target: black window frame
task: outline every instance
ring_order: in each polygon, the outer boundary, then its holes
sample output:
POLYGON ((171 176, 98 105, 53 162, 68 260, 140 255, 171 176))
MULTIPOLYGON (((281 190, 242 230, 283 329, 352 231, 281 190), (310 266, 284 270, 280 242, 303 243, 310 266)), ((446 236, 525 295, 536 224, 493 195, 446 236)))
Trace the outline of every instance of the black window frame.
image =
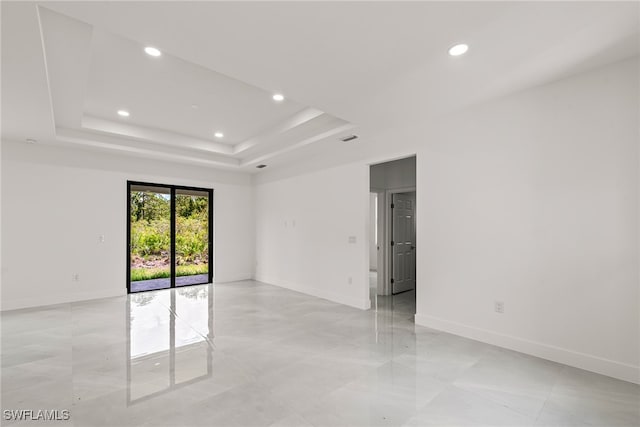
MULTIPOLYGON (((127 199, 127 230, 126 251, 127 255, 126 274, 126 286, 128 295, 146 291, 131 291, 131 186, 138 186, 158 187, 168 189, 170 193, 170 258, 171 262, 170 287, 165 289, 176 289, 176 273, 176 215, 175 211, 176 205, 176 191, 179 190, 204 192, 208 193, 208 270, 208 283, 213 283, 214 257, 214 231, 213 220, 214 198, 214 189, 197 187, 155 183, 127 180, 127 191, 126 195, 127 199)), ((179 286, 180 288, 190 286, 202 285, 200 284, 179 286)))

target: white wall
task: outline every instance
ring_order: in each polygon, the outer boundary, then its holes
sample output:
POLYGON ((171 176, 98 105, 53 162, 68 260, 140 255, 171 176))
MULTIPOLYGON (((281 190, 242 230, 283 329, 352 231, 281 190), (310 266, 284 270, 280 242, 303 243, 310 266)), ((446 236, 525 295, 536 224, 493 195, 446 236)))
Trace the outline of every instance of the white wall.
POLYGON ((214 188, 215 266, 215 281, 228 281, 252 278, 254 265, 253 194, 249 176, 165 163, 93 153, 64 148, 3 141, 2 146, 2 258, 2 310, 126 294, 126 180, 133 180, 214 188), (80 282, 72 282, 71 277, 76 271, 80 276, 80 282), (105 234, 105 243, 99 243, 97 237, 105 234))
POLYGON ((638 133, 639 129, 638 62, 618 64, 476 107, 445 121, 429 146, 418 154, 419 261, 416 323, 457 333, 625 379, 638 381, 640 341, 638 254, 638 133), (504 315, 493 312, 496 299, 505 303, 504 315))
POLYGON ((256 225, 256 280, 288 288, 359 308, 368 308, 370 304, 368 290, 369 175, 367 165, 348 165, 274 182, 256 185, 256 209, 258 213, 256 225), (355 236, 357 243, 349 243, 349 236, 355 236))
POLYGON ((372 189, 383 190, 387 190, 402 189, 416 186, 416 156, 410 157, 374 165, 371 166, 370 175, 370 185, 372 189))
MULTIPOLYGON (((391 144, 383 136, 364 139, 358 148, 377 156, 368 163, 380 163, 386 150, 389 158, 398 158, 398 150, 417 154, 418 289, 416 323, 459 334, 638 383, 640 338, 638 134, 638 59, 616 64, 513 95, 444 118, 386 131, 386 135, 400 135, 402 146, 391 144), (495 300, 505 302, 505 314, 494 313, 495 300)), ((358 297, 358 291, 345 285, 344 275, 356 274, 369 248, 347 246, 345 237, 356 229, 368 226, 368 183, 362 185, 366 163, 361 161, 326 170, 287 176, 284 171, 262 178, 256 188, 257 206, 258 278, 342 302, 358 297), (314 224, 304 235, 282 228, 283 220, 295 217, 299 224, 314 224), (344 224, 337 233, 335 223, 344 224)))

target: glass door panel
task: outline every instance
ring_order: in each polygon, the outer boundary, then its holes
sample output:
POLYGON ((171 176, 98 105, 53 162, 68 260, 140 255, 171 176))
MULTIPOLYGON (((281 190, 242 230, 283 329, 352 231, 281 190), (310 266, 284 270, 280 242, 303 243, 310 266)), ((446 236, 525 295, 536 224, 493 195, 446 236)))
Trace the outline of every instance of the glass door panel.
POLYGON ((140 185, 130 185, 129 190, 129 218, 130 234, 129 239, 130 263, 129 268, 130 292, 136 292, 171 288, 171 189, 167 187, 140 185))
POLYGON ((209 257, 210 227, 209 219, 210 215, 210 195, 209 191, 176 188, 175 193, 175 266, 176 276, 175 287, 198 284, 210 283, 210 261, 209 257))

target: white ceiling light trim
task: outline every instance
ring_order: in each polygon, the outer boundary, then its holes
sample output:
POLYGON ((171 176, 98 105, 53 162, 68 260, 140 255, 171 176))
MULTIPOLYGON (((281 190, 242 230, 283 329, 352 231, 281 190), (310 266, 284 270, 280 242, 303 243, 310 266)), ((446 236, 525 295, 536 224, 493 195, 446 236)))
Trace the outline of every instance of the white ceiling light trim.
POLYGON ((147 55, 154 57, 160 57, 162 54, 162 52, 158 49, 154 47, 149 46, 144 48, 144 50, 147 55))
POLYGON ((457 44, 449 48, 448 53, 452 56, 460 56, 464 54, 468 51, 469 47, 467 44, 461 43, 462 44, 457 44))
POLYGON ((244 159, 239 166, 252 166, 263 162, 264 161, 282 154, 322 140, 355 127, 355 125, 351 123, 346 123, 337 127, 336 127, 302 140, 296 143, 287 146, 277 150, 270 151, 269 153, 256 157, 244 159))
POLYGON ((134 124, 131 124, 129 120, 107 120, 92 116, 83 115, 82 120, 81 129, 91 133, 109 134, 127 138, 150 142, 152 141, 163 146, 170 145, 177 145, 185 148, 222 154, 229 156, 233 154, 232 146, 207 139, 201 139, 188 136, 169 131, 146 127, 134 124))
POLYGON ((216 138, 223 138, 224 136, 225 135, 221 132, 215 132, 214 135, 216 138))
POLYGON ((142 140, 125 137, 116 137, 61 128, 56 128, 56 141, 64 143, 92 147, 111 152, 120 152, 135 153, 154 158, 192 163, 197 163, 208 164, 214 166, 234 169, 240 166, 240 160, 220 154, 212 152, 206 153, 190 151, 181 147, 171 146, 165 146, 165 150, 159 150, 155 143, 142 140))
POLYGON ((124 117, 129 117, 130 115, 130 113, 128 111, 124 110, 118 110, 117 113, 119 116, 124 117))
POLYGON ((280 102, 284 100, 284 95, 280 94, 281 93, 278 93, 274 94, 273 97, 272 97, 274 101, 280 102))
POLYGON ((306 123, 324 114, 322 111, 311 107, 308 107, 292 116, 270 129, 261 133, 261 134, 244 141, 244 142, 237 144, 234 148, 234 154, 238 154, 243 152, 264 142, 264 140, 279 134, 282 134, 306 123))

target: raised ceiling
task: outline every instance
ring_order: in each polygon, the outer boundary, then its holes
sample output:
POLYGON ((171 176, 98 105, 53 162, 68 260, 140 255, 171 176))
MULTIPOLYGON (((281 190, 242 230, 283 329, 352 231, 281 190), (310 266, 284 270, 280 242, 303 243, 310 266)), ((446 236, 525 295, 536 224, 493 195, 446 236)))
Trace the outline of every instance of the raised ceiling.
MULTIPOLYGON (((10 18, 16 8, 17 13, 37 15, 37 32, 42 41, 42 60, 45 68, 49 100, 53 115, 54 136, 39 141, 117 152, 226 168, 248 169, 277 155, 344 132, 353 127, 350 123, 319 110, 286 97, 280 101, 274 100, 273 95, 282 91, 278 88, 265 89, 257 87, 188 61, 165 51, 157 58, 144 53, 147 44, 121 36, 37 4, 15 5, 6 8, 10 18), (118 111, 127 111, 127 116, 118 115, 118 111)), ((6 122, 4 135, 12 139, 25 137, 24 131, 6 122)), ((27 130, 30 138, 38 137, 27 130)))
POLYGON ((321 155, 337 157, 372 147, 374 136, 387 129, 398 130, 465 106, 562 78, 600 65, 639 55, 639 7, 637 2, 173 2, 3 2, 2 10, 2 139, 22 140, 32 138, 48 143, 255 172, 258 163, 268 163, 270 169, 321 155), (445 52, 451 45, 463 41, 470 44, 469 54, 452 60, 445 52), (337 139, 353 131, 362 134, 355 145, 342 144, 337 139), (164 52, 160 59, 147 56, 142 49, 151 44, 164 52), (279 104, 270 97, 279 91, 287 97, 279 104), (122 119, 115 112, 124 108, 132 114, 122 119), (213 137, 216 131, 224 132, 224 138, 213 137))

